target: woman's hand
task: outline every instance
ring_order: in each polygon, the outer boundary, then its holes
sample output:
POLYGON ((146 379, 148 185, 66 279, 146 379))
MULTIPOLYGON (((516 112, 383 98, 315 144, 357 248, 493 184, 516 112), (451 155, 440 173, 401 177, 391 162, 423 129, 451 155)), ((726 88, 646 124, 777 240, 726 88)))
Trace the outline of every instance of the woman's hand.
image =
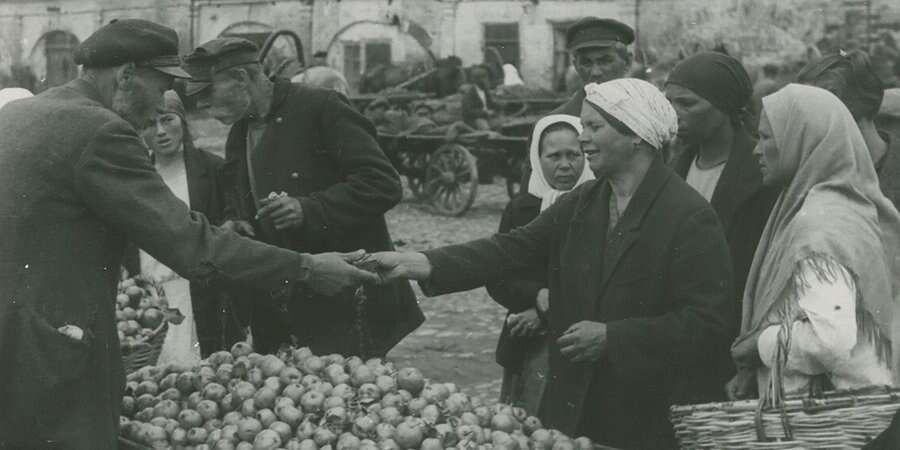
POLYGON ((518 314, 511 314, 508 319, 508 322, 510 326, 510 335, 516 337, 529 337, 537 335, 543 331, 542 324, 537 312, 533 307, 518 314))
POLYGON ((737 373, 725 386, 726 395, 729 400, 733 401, 758 397, 757 396, 756 372, 752 369, 740 369, 737 373))

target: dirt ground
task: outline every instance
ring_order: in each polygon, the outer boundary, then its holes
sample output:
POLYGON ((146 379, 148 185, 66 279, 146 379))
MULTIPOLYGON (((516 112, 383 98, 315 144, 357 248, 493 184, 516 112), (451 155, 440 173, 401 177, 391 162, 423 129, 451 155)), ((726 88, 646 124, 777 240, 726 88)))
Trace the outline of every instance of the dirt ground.
MULTIPOLYGON (((420 298, 420 304, 426 316, 426 321, 387 355, 399 367, 414 366, 420 369, 427 378, 456 384, 466 393, 479 396, 486 401, 494 401, 499 397, 502 369, 494 360, 495 349, 506 310, 492 301, 483 288, 431 298, 424 297, 414 282, 413 287, 420 298)), ((432 214, 407 191, 403 202, 387 214, 388 225, 398 250, 422 250, 488 236, 496 231, 502 211, 508 200, 504 186, 498 178, 493 185, 481 185, 472 208, 461 217, 448 217, 432 214)), ((198 114, 192 114, 189 119, 195 143, 198 147, 224 156, 224 142, 228 127, 198 114)))

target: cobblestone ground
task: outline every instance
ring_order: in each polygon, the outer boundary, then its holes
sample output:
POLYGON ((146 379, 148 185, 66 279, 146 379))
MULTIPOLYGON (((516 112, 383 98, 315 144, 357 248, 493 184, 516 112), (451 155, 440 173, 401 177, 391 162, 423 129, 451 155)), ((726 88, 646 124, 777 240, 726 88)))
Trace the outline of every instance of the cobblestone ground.
MULTIPOLYGON (((413 286, 420 298, 420 304, 426 316, 426 321, 387 355, 399 367, 407 365, 418 367, 430 379, 456 383, 464 392, 481 397, 486 402, 496 401, 499 395, 503 369, 493 359, 505 312, 503 308, 491 300, 484 288, 430 298, 422 296, 415 282, 413 286)), ((504 186, 498 182, 493 185, 481 185, 473 207, 463 217, 445 217, 429 213, 427 207, 413 200, 411 195, 386 216, 391 233, 399 250, 422 250, 488 236, 496 231, 502 211, 508 200, 504 186)))
MULTIPOLYGON (((463 392, 481 397, 485 401, 495 401, 499 396, 502 373, 501 367, 494 360, 495 349, 506 310, 492 301, 483 288, 431 298, 423 297, 417 285, 412 284, 420 299, 420 304, 426 316, 426 321, 387 355, 399 367, 414 366, 420 369, 427 378, 457 384, 463 392)), ((488 236, 496 231, 502 211, 508 201, 505 188, 498 179, 494 185, 481 185, 472 208, 463 217, 446 217, 431 213, 426 206, 414 200, 407 190, 404 201, 386 215, 391 234, 399 250, 422 250, 488 236)), ((197 146, 220 155, 224 154, 224 141, 228 128, 198 113, 190 117, 191 129, 197 146)))

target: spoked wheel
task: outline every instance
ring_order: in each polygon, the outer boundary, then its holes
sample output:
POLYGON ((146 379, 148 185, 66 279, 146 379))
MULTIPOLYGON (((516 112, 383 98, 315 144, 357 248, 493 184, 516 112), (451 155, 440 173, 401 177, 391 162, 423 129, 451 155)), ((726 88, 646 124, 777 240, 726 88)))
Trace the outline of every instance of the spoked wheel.
POLYGON ((426 170, 426 182, 423 190, 429 197, 432 205, 438 213, 451 216, 458 216, 466 212, 472 205, 476 196, 479 183, 475 159, 467 149, 457 144, 450 143, 441 147, 429 158, 426 170))
POLYGON ((425 191, 426 171, 428 163, 428 155, 420 153, 407 155, 404 159, 405 171, 409 189, 417 200, 423 201, 429 198, 429 194, 425 191))

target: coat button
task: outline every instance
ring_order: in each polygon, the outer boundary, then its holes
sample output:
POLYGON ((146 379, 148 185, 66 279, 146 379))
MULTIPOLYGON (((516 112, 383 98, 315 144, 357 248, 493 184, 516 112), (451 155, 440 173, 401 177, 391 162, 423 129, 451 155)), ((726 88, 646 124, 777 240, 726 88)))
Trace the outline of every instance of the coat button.
POLYGON ((290 174, 290 177, 295 180, 300 178, 300 176, 298 172, 294 172, 290 174))
POLYGON ((283 122, 283 118, 281 117, 277 117, 275 120, 276 124, 282 124, 283 122))

